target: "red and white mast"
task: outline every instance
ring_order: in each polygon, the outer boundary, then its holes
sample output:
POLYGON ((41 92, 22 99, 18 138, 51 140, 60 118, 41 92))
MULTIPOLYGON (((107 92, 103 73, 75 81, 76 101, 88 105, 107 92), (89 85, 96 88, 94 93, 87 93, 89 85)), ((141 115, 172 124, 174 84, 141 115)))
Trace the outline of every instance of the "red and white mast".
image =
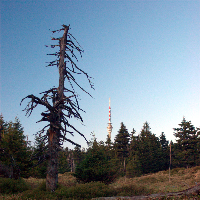
POLYGON ((113 126, 112 128, 111 117, 111 110, 110 101, 110 97, 109 100, 109 121, 107 129, 109 138, 111 139, 111 134, 112 130, 113 126))

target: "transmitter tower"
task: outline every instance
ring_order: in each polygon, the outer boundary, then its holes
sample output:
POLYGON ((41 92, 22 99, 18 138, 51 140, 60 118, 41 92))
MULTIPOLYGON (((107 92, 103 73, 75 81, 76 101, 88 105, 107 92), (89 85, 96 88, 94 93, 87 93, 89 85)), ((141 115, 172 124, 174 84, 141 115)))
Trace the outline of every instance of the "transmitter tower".
POLYGON ((110 101, 110 97, 109 100, 109 121, 107 129, 108 133, 108 135, 111 141, 111 134, 112 130, 113 126, 112 128, 111 117, 111 110, 110 101))

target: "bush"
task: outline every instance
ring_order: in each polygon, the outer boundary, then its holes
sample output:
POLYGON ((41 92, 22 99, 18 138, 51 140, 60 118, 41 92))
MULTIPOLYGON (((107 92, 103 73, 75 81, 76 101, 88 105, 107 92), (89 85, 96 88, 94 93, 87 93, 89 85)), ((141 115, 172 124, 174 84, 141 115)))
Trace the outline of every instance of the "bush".
POLYGON ((85 158, 76 168, 74 176, 76 177, 79 182, 87 183, 93 181, 97 181, 102 182, 106 184, 113 182, 116 178, 118 174, 118 163, 117 165, 118 160, 114 159, 111 159, 107 152, 105 151, 105 147, 100 145, 96 143, 94 143, 92 149, 88 151, 88 152, 85 158))
POLYGON ((41 191, 46 191, 46 181, 43 181, 43 182, 39 184, 39 186, 35 189, 41 191))
POLYGON ((54 194, 56 193, 52 193, 45 191, 33 190, 29 190, 24 192, 23 191, 21 198, 22 200, 26 200, 28 199, 33 200, 31 199, 36 200, 45 200, 50 199, 48 200, 52 199, 50 200, 54 199, 56 200, 58 199, 56 195, 54 194))
POLYGON ((53 193, 46 191, 46 181, 42 181, 35 189, 31 190, 30 190, 23 192, 21 199, 25 200, 30 199, 38 200, 47 199, 57 199, 57 195, 56 197, 55 193, 53 193))
POLYGON ((91 182, 89 183, 81 184, 74 186, 70 188, 66 188, 66 187, 56 191, 57 197, 63 199, 63 198, 72 199, 78 199, 76 200, 83 199, 89 199, 97 197, 105 197, 114 196, 115 194, 114 190, 110 189, 108 186, 103 183, 97 182, 91 182))
POLYGON ((126 170, 126 176, 129 178, 138 177, 142 175, 141 168, 139 161, 136 159, 132 160, 131 160, 127 163, 126 170))
POLYGON ((23 179, 13 180, 15 179, 5 178, 0 178, 0 193, 4 194, 15 193, 19 193, 29 189, 27 184, 26 183, 23 179))

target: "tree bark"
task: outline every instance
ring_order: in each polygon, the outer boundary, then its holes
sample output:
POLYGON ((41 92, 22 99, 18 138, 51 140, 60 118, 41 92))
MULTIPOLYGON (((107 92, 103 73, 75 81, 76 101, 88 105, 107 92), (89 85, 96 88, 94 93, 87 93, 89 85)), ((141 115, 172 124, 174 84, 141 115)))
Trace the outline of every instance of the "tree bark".
POLYGON ((63 36, 60 41, 60 52, 59 69, 59 79, 58 96, 58 101, 62 100, 64 91, 64 83, 65 77, 64 79, 65 72, 65 68, 66 68, 64 60, 65 58, 65 53, 67 41, 67 35, 69 28, 69 26, 65 26, 64 32, 63 36))
MULTIPOLYGON (((58 181, 58 154, 59 140, 60 132, 61 122, 61 118, 63 106, 64 102, 60 104, 58 108, 58 112, 50 126, 48 137, 48 142, 49 152, 48 159, 49 159, 48 163, 46 181, 46 189, 49 191, 54 192, 57 187, 58 181), (54 127, 59 127, 57 128, 54 127)), ((64 78, 66 68, 64 60, 65 58, 65 53, 67 41, 67 35, 69 28, 69 26, 65 26, 64 29, 64 33, 61 39, 60 40, 60 50, 59 71, 59 79, 58 96, 53 106, 55 107, 55 106, 58 102, 62 102, 64 95, 64 84, 65 76, 64 78)))
POLYGON ((56 132, 50 129, 49 130, 48 142, 49 147, 48 164, 47 168, 46 185, 46 190, 49 191, 54 192, 57 187, 58 181, 58 140, 56 132))

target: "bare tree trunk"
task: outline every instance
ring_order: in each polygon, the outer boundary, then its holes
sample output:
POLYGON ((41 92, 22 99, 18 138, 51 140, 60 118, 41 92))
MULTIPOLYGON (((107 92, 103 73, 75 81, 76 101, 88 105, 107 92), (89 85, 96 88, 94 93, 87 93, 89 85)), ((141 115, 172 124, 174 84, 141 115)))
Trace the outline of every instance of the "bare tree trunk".
MULTIPOLYGON (((58 180, 58 153, 59 141, 61 122, 61 118, 63 106, 64 102, 59 105, 58 109, 58 113, 53 120, 49 130, 48 140, 49 152, 47 172, 46 181, 46 189, 53 192, 57 188, 58 180)), ((59 103, 63 101, 64 93, 64 84, 65 76, 64 78, 66 68, 64 60, 65 58, 65 54, 67 39, 67 35, 69 28, 69 26, 65 26, 63 37, 60 40, 60 50, 59 71, 59 81, 58 94, 58 98, 57 96, 54 102, 55 102, 53 106, 55 107, 55 106, 59 101, 59 103)))
POLYGON ((57 188, 58 180, 58 139, 55 131, 52 131, 50 128, 49 131, 49 147, 48 164, 47 168, 46 185, 46 189, 53 192, 57 188))
POLYGON ((124 158, 124 163, 123 161, 124 171, 125 176, 126 174, 126 167, 125 156, 124 158))
MULTIPOLYGON (((83 91, 91 96, 87 91, 79 85, 75 79, 74 74, 84 74, 87 78, 92 89, 94 89, 91 81, 91 77, 86 73, 78 67, 72 58, 74 57, 76 62, 78 60, 74 52, 74 51, 80 53, 81 57, 83 51, 78 43, 74 37, 70 34, 68 34, 69 26, 63 25, 61 26, 65 27, 59 30, 53 31, 53 33, 59 31, 64 30, 64 35, 60 38, 52 38, 52 40, 59 40, 60 51, 53 54, 47 54, 49 55, 53 55, 58 58, 52 62, 50 62, 48 66, 54 66, 59 64, 59 84, 58 88, 53 87, 51 89, 41 93, 44 95, 40 98, 32 94, 22 99, 20 105, 26 99, 31 99, 23 111, 26 111, 26 115, 30 116, 33 110, 37 105, 41 105, 46 107, 46 111, 41 113, 42 119, 37 122, 45 121, 50 123, 39 132, 44 133, 48 127, 49 128, 45 136, 42 140, 48 143, 48 163, 46 181, 46 189, 53 192, 56 189, 58 181, 58 152, 62 141, 68 141, 74 145, 81 146, 66 137, 66 133, 74 134, 72 133, 75 132, 84 137, 86 141, 87 141, 84 135, 80 132, 72 125, 68 122, 68 118, 73 117, 82 121, 83 121, 79 111, 80 110, 77 97, 73 85, 74 84, 78 87, 83 91), (72 90, 68 90, 64 85, 65 77, 69 83, 72 90), (66 61, 70 65, 66 68, 66 61), (72 129, 72 131, 68 131, 67 128, 72 129), (67 92, 67 96, 64 95, 64 92, 67 92), (74 39, 75 43, 71 40, 74 39), (74 97, 75 101, 72 101, 74 97), (67 114, 64 113, 66 110, 67 114), (71 65, 71 69, 69 68, 71 65)), ((54 47, 59 45, 50 45, 54 47)))
POLYGON ((65 58, 65 53, 67 41, 67 35, 69 28, 69 26, 65 26, 64 32, 63 36, 60 41, 60 52, 59 69, 59 79, 58 96, 58 101, 62 100, 64 92, 64 83, 65 77, 64 79, 65 72, 65 68, 66 68, 64 60, 65 58))

